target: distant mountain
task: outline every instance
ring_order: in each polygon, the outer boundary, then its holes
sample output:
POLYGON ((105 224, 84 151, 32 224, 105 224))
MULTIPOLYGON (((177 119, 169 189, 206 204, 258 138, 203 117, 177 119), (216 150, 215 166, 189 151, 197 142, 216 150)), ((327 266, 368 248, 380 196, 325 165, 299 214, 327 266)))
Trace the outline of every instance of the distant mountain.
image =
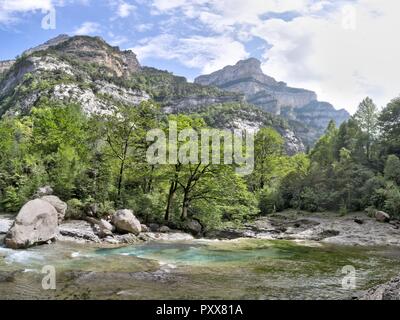
POLYGON ((283 117, 291 121, 300 122, 311 129, 301 138, 308 144, 314 143, 323 133, 330 121, 333 120, 339 125, 351 116, 345 109, 337 110, 330 104, 326 102, 318 102, 316 92, 303 89, 288 87, 286 83, 277 81, 273 78, 263 73, 260 61, 254 58, 240 61, 235 66, 227 66, 220 70, 208 75, 203 75, 195 79, 195 83, 203 85, 214 86, 227 91, 244 94, 248 103, 253 104, 266 111, 283 117))
MULTIPOLYGON (((290 154, 304 151, 306 147, 286 120, 247 104, 243 93, 227 91, 217 87, 188 82, 184 77, 176 76, 169 72, 141 66, 134 53, 111 46, 99 37, 61 35, 25 52, 15 61, 0 62, 0 116, 27 114, 44 99, 78 103, 87 114, 111 112, 118 103, 134 106, 145 100, 152 99, 160 104, 165 113, 176 113, 195 114, 205 117, 208 124, 214 127, 231 129, 236 128, 244 128, 254 131, 266 126, 272 127, 282 134, 286 142, 286 151, 290 154)), ((266 77, 260 80, 266 81, 266 77)))

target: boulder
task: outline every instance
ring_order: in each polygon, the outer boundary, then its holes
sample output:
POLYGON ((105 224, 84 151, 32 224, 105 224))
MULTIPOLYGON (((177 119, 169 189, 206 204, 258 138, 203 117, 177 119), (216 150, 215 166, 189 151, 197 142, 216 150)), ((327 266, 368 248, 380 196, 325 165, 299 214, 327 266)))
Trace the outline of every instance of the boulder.
POLYGON ((56 210, 58 215, 58 222, 60 223, 63 221, 68 207, 66 203, 56 196, 52 195, 48 195, 40 198, 40 199, 45 201, 52 205, 56 210))
POLYGON ((119 232, 128 233, 132 233, 136 235, 138 235, 141 231, 141 225, 138 219, 136 218, 131 210, 123 209, 124 210, 119 210, 114 214, 112 218, 112 222, 116 228, 119 232))
POLYGON ((100 219, 99 224, 98 224, 102 229, 107 230, 113 232, 115 231, 115 227, 109 222, 103 219, 100 219))
POLYGON ((142 232, 150 232, 150 229, 147 225, 143 224, 141 226, 142 232))
POLYGON ((168 233, 172 230, 167 226, 161 226, 158 230, 158 232, 163 233, 168 233))
POLYGON ((44 243, 50 240, 55 239, 58 234, 58 217, 56 209, 49 203, 40 199, 35 199, 25 204, 20 211, 17 216, 14 223, 8 232, 5 239, 5 245, 10 248, 15 249, 26 248, 33 245, 44 243))
POLYGON ((84 242, 88 241, 97 243, 101 241, 93 229, 91 223, 81 220, 69 220, 62 223, 59 227, 60 235, 58 238, 65 241, 65 240, 77 242, 84 242))
POLYGON ((382 222, 389 222, 390 220, 390 215, 382 211, 378 211, 375 213, 375 217, 377 221, 382 222))
POLYGON ((199 222, 199 221, 193 219, 185 222, 184 227, 187 230, 194 235, 199 235, 202 231, 202 226, 199 222))
POLYGON ((44 186, 39 188, 38 189, 35 194, 35 197, 38 198, 49 195, 52 195, 54 191, 53 191, 52 187, 48 186, 44 186))
POLYGON ((151 223, 149 224, 148 225, 149 229, 150 227, 150 231, 155 232, 157 232, 160 227, 160 225, 156 223, 151 223))

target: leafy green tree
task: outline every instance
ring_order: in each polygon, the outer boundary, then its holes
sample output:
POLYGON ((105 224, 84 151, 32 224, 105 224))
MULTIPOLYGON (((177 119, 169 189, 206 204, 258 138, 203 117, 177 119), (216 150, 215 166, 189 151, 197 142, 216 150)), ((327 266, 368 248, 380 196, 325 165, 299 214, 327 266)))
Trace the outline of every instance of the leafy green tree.
POLYGON ((280 158, 283 153, 283 147, 284 141, 281 135, 272 128, 263 128, 256 134, 255 139, 254 151, 255 159, 255 165, 253 174, 249 177, 250 181, 249 181, 252 190, 258 190, 262 189, 266 186, 270 179, 272 179, 274 170, 273 166, 276 164, 275 160, 280 158))
POLYGON ((392 181, 396 183, 396 184, 400 186, 400 158, 395 155, 389 155, 388 159, 387 159, 384 171, 385 178, 390 181, 392 181))
POLYGON ((366 151, 366 156, 369 161, 371 158, 371 147, 377 136, 378 132, 378 111, 377 107, 374 103, 373 100, 368 97, 367 96, 360 104, 357 111, 353 117, 353 118, 359 126, 365 135, 365 139, 366 141, 365 145, 366 151))
POLYGON ((386 150, 386 154, 394 154, 400 157, 400 98, 396 98, 391 101, 382 111, 379 117, 379 124, 380 130, 382 137, 382 144, 386 150))
POLYGON ((331 121, 328 126, 325 135, 320 138, 311 152, 311 160, 318 163, 322 166, 326 166, 332 164, 337 158, 335 146, 336 146, 337 140, 338 129, 337 129, 334 121, 331 121))

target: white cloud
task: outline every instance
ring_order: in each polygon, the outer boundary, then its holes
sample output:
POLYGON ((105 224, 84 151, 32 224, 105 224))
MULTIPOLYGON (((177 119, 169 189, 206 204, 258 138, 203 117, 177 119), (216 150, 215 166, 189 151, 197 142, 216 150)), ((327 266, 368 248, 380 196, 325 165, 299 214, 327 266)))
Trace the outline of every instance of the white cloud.
POLYGON ((142 23, 144 24, 140 24, 136 26, 135 25, 135 29, 140 32, 143 32, 151 30, 154 26, 153 24, 149 23, 142 23))
POLYGON ((288 22, 281 20, 269 20, 253 28, 252 33, 264 39, 273 46, 265 54, 264 71, 277 78, 289 81, 291 85, 309 88, 315 90, 319 95, 320 99, 330 101, 338 107, 344 107, 353 112, 361 100, 369 94, 379 105, 383 105, 400 93, 399 79, 400 69, 400 43, 396 40, 395 31, 400 29, 400 21, 397 14, 400 8, 400 2, 393 0, 378 1, 374 0, 360 0, 350 11, 348 6, 344 11, 339 7, 335 11, 324 17, 306 16, 298 18, 288 22))
POLYGON ((122 18, 124 18, 129 17, 132 12, 136 9, 136 6, 133 5, 123 1, 120 1, 120 3, 118 5, 117 11, 117 15, 122 18))
POLYGON ((34 0, 36 1, 28 0, 0 0, 0 23, 6 23, 15 22, 16 20, 15 14, 27 12, 40 10, 44 10, 49 11, 53 6, 53 0, 34 0))
POLYGON ((101 28, 100 24, 93 22, 91 22, 87 21, 89 22, 84 22, 81 26, 75 29, 73 33, 76 35, 88 35, 92 34, 99 33, 101 32, 101 28))
POLYGON ((149 57, 170 60, 176 59, 186 66, 192 68, 197 68, 201 69, 203 73, 209 73, 219 69, 229 64, 236 63, 237 61, 248 57, 248 54, 241 43, 228 37, 210 37, 196 36, 185 38, 177 38, 171 35, 164 34, 153 38, 144 39, 135 47, 131 49, 138 54, 139 59, 145 59, 149 57))
MULTIPOLYGON (((266 73, 293 86, 302 87, 316 91, 320 99, 329 101, 338 107, 344 107, 353 112, 358 104, 368 94, 380 105, 384 105, 392 98, 400 94, 400 89, 398 77, 400 73, 400 43, 395 36, 400 27, 400 20, 397 15, 400 10, 400 1, 396 0, 279 0, 153 0, 152 7, 156 13, 169 14, 174 17, 179 17, 180 22, 170 27, 171 31, 185 21, 197 20, 194 25, 203 26, 203 30, 216 35, 215 38, 225 38, 236 44, 245 43, 255 37, 263 39, 267 45, 263 57, 263 68, 266 73), (282 18, 265 19, 267 13, 284 14, 289 12, 297 12, 288 22, 282 18)), ((201 58, 203 54, 207 57, 207 50, 199 50, 196 58, 199 63, 204 62, 203 70, 212 70, 215 65, 208 62, 207 58, 201 58)))

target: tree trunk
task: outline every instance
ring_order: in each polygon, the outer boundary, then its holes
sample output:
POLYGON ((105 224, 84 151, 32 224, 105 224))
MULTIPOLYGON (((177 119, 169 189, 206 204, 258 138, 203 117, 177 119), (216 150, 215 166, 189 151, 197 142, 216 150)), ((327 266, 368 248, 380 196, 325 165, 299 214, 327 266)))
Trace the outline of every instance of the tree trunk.
POLYGON ((125 161, 121 161, 120 172, 119 170, 118 185, 118 200, 120 200, 121 194, 122 184, 123 176, 125 161))
POLYGON ((185 192, 182 207, 181 220, 183 221, 187 219, 188 215, 188 210, 190 202, 189 198, 188 197, 186 190, 185 192))
POLYGON ((171 184, 168 197, 166 209, 165 214, 165 218, 164 216, 165 221, 169 221, 170 216, 170 212, 172 204, 174 200, 176 194, 177 184, 174 180, 171 184))

